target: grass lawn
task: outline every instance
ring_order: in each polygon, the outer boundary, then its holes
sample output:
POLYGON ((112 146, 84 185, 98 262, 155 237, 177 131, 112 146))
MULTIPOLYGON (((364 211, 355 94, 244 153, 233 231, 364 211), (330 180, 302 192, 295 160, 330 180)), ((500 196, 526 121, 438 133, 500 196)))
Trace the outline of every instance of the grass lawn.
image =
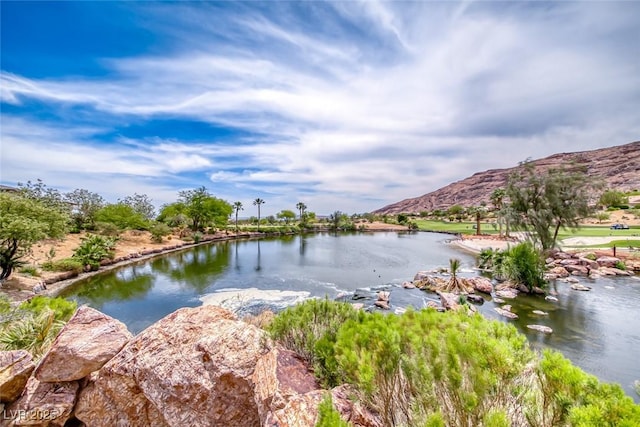
POLYGON ((608 243, 593 245, 584 246, 582 247, 595 248, 611 248, 615 245, 616 247, 621 249, 634 248, 640 248, 640 240, 634 239, 635 240, 628 239, 630 240, 615 240, 608 243))
MULTIPOLYGON (((606 225, 601 226, 584 226, 575 231, 569 230, 560 230, 558 236, 558 240, 574 237, 597 237, 614 236, 625 237, 640 236, 640 226, 633 226, 626 230, 612 230, 606 225)), ((475 234, 475 222, 447 222, 434 220, 414 219, 421 231, 440 231, 464 234, 475 234)), ((490 224, 482 223, 481 230, 483 234, 498 234, 498 231, 490 224)))
MULTIPOLYGON (((466 234, 474 234, 477 232, 474 228, 476 224, 475 222, 448 222, 433 220, 416 219, 415 222, 417 223, 419 230, 426 231, 438 231, 455 233, 466 234)), ((494 229, 492 225, 483 223, 481 225, 481 232, 484 234, 498 234, 498 230, 494 229)))
POLYGON ((558 239, 560 240, 573 237, 597 237, 618 236, 622 237, 633 236, 640 236, 640 226, 633 226, 626 230, 613 230, 608 227, 610 226, 584 226, 579 229, 574 231, 570 230, 559 230, 558 239))

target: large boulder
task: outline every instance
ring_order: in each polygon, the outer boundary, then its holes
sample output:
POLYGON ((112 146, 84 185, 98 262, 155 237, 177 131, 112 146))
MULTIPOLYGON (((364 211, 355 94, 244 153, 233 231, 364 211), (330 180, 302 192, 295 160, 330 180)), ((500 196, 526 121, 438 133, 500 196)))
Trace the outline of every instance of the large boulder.
POLYGON ((31 374, 35 367, 30 353, 25 350, 15 350, 11 351, 4 351, 0 352, 0 402, 5 403, 12 402, 18 398, 24 389, 31 374))
POLYGON ((588 276, 589 272, 589 268, 581 265, 566 265, 565 268, 567 271, 573 275, 580 276, 588 276))
POLYGON ((43 427, 51 426, 62 427, 71 416, 79 386, 78 382, 49 383, 39 382, 33 375, 29 380, 21 397, 4 410, 2 426, 12 426, 31 425, 43 427))
POLYGON ((451 293, 437 291, 437 293, 440 297, 442 306, 447 310, 458 310, 462 307, 459 303, 459 295, 451 293))
POLYGON ((284 408, 292 397, 319 389, 319 385, 305 363, 294 353, 288 350, 276 347, 259 359, 256 364, 252 379, 255 385, 255 399, 262 424, 269 413, 284 408))
POLYGON ((87 306, 81 306, 60 332, 49 350, 36 369, 34 375, 40 382, 64 382, 78 380, 99 369, 122 349, 132 336, 123 323, 87 306))
POLYGON ((254 398, 254 373, 256 364, 262 355, 270 351, 270 342, 265 332, 253 326, 237 320, 231 312, 215 306, 202 306, 195 308, 182 308, 160 320, 135 337, 113 358, 96 373, 92 374, 88 384, 79 395, 75 413, 77 419, 93 427, 123 425, 148 426, 175 426, 179 425, 200 426, 260 426, 259 408, 254 398))
POLYGON ((493 286, 491 281, 487 278, 483 277, 475 277, 471 278, 464 279, 473 286, 473 289, 477 292, 479 292, 487 294, 491 294, 493 290, 493 286))
POLYGON ((606 256, 602 256, 602 257, 597 258, 596 262, 601 266, 608 267, 616 267, 618 263, 622 262, 619 258, 615 257, 606 256))

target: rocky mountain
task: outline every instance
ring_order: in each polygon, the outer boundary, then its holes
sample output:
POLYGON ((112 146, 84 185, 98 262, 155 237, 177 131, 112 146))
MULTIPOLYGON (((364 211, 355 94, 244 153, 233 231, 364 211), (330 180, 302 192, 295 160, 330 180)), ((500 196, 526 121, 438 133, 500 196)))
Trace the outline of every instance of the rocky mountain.
MULTIPOLYGON (((603 179, 607 187, 624 191, 640 189, 640 141, 628 144, 589 151, 555 154, 551 156, 533 161, 536 168, 544 170, 570 164, 586 166, 587 174, 595 179, 603 179)), ((504 169, 495 169, 479 172, 471 176, 419 197, 407 199, 386 206, 373 212, 380 214, 416 213, 438 209, 446 209, 453 205, 472 206, 479 206, 483 201, 490 205, 490 196, 494 189, 505 186, 509 175, 513 172, 516 167, 504 169)))

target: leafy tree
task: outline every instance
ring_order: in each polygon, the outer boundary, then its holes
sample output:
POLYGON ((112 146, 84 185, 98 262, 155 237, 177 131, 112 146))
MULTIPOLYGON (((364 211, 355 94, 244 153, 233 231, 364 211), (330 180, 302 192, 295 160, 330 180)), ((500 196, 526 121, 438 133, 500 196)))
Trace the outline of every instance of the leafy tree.
POLYGON ((295 214, 293 211, 289 210, 283 210, 276 214, 278 218, 285 221, 286 225, 287 223, 288 225, 291 220, 295 219, 295 214))
POLYGON ((163 222, 172 227, 186 227, 189 221, 187 215, 187 208, 185 203, 179 202, 175 202, 163 206, 157 219, 162 222, 163 222))
POLYGON ((619 191, 611 189, 607 189, 609 190, 604 191, 600 197, 599 202, 602 205, 606 207, 616 207, 628 204, 628 197, 625 196, 625 194, 619 191))
POLYGON ((600 212, 596 214, 596 219, 600 222, 598 223, 602 223, 602 221, 605 221, 610 219, 610 214, 606 212, 600 212))
POLYGON ((142 215, 129 205, 121 202, 122 203, 108 204, 95 213, 95 221, 113 224, 121 230, 128 229, 135 229, 140 230, 148 228, 148 221, 145 216, 142 215))
POLYGON ((67 202, 71 205, 72 213, 72 217, 78 229, 92 229, 95 225, 95 215, 105 204, 104 199, 99 194, 91 192, 85 189, 77 189, 69 193, 66 193, 64 197, 66 202, 67 202))
POLYGON ((62 237, 65 233, 69 217, 55 207, 46 206, 43 202, 30 199, 20 195, 0 193, 0 282, 9 277, 15 267, 21 264, 20 259, 27 254, 34 243, 45 238, 55 238, 62 237))
POLYGON ((135 212, 143 217, 147 220, 152 220, 155 216, 155 208, 150 198, 146 194, 142 194, 134 193, 134 195, 125 197, 125 198, 119 201, 119 203, 122 203, 132 208, 135 212))
POLYGON ((185 207, 185 213, 191 220, 191 226, 193 231, 197 231, 203 228, 212 222, 218 226, 226 224, 228 218, 231 214, 233 210, 232 206, 225 201, 214 197, 203 186, 193 190, 186 190, 179 193, 179 202, 183 203, 185 207))
POLYGON ((237 201, 233 203, 232 207, 234 211, 235 215, 235 228, 237 232, 238 230, 238 214, 240 210, 243 210, 243 206, 242 202, 238 201, 237 201))
POLYGON ((460 205, 453 205, 447 210, 447 214, 454 217, 459 221, 457 222, 461 222, 464 211, 464 208, 460 205))
POLYGON ((65 202, 62 194, 56 189, 50 188, 45 185, 41 179, 36 179, 38 180, 34 183, 28 180, 26 184, 18 183, 21 195, 26 198, 38 201, 49 207, 55 208, 65 213, 69 213, 69 204, 65 202))
POLYGON ((336 211, 329 215, 330 228, 333 230, 337 230, 340 229, 341 224, 344 220, 346 216, 346 214, 345 214, 340 211, 336 211))
POLYGON ((265 203, 265 201, 264 200, 260 198, 256 198, 253 202, 253 205, 258 207, 258 230, 259 232, 260 222, 260 217, 261 205, 265 203))
POLYGON ((532 163, 528 162, 523 164, 509 177, 507 190, 507 194, 510 199, 516 227, 532 232, 530 236, 539 243, 543 250, 548 250, 555 246, 557 235, 560 229, 570 228, 574 229, 579 227, 579 219, 589 215, 589 195, 596 184, 592 182, 582 169, 576 168, 553 169, 543 172, 535 169, 532 163))

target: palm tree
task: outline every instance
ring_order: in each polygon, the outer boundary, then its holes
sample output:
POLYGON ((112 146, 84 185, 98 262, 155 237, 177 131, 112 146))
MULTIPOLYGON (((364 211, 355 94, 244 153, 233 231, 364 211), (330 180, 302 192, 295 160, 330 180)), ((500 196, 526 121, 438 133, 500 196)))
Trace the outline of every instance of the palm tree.
POLYGON ((238 212, 241 210, 243 210, 243 206, 242 202, 238 201, 234 202, 233 207, 235 214, 235 225, 236 233, 238 230, 238 212))
POLYGON ((302 203, 304 202, 299 202, 296 204, 296 208, 299 210, 300 214, 300 220, 302 221, 304 213, 307 208, 306 204, 302 203))
POLYGON ((260 222, 260 206, 266 202, 264 200, 260 198, 256 198, 253 202, 253 205, 258 207, 258 230, 259 232, 260 222))
POLYGON ((494 206, 496 210, 499 227, 499 235, 501 238, 503 233, 502 230, 502 224, 503 216, 504 212, 502 211, 504 199, 506 195, 506 190, 503 188, 496 188, 492 193, 490 197, 491 201, 494 206))
POLYGON ((452 258, 450 261, 450 271, 451 277, 446 285, 444 290, 447 292, 456 293, 467 293, 467 289, 466 285, 463 280, 462 280, 457 277, 457 273, 460 267, 461 263, 460 259, 452 258))

